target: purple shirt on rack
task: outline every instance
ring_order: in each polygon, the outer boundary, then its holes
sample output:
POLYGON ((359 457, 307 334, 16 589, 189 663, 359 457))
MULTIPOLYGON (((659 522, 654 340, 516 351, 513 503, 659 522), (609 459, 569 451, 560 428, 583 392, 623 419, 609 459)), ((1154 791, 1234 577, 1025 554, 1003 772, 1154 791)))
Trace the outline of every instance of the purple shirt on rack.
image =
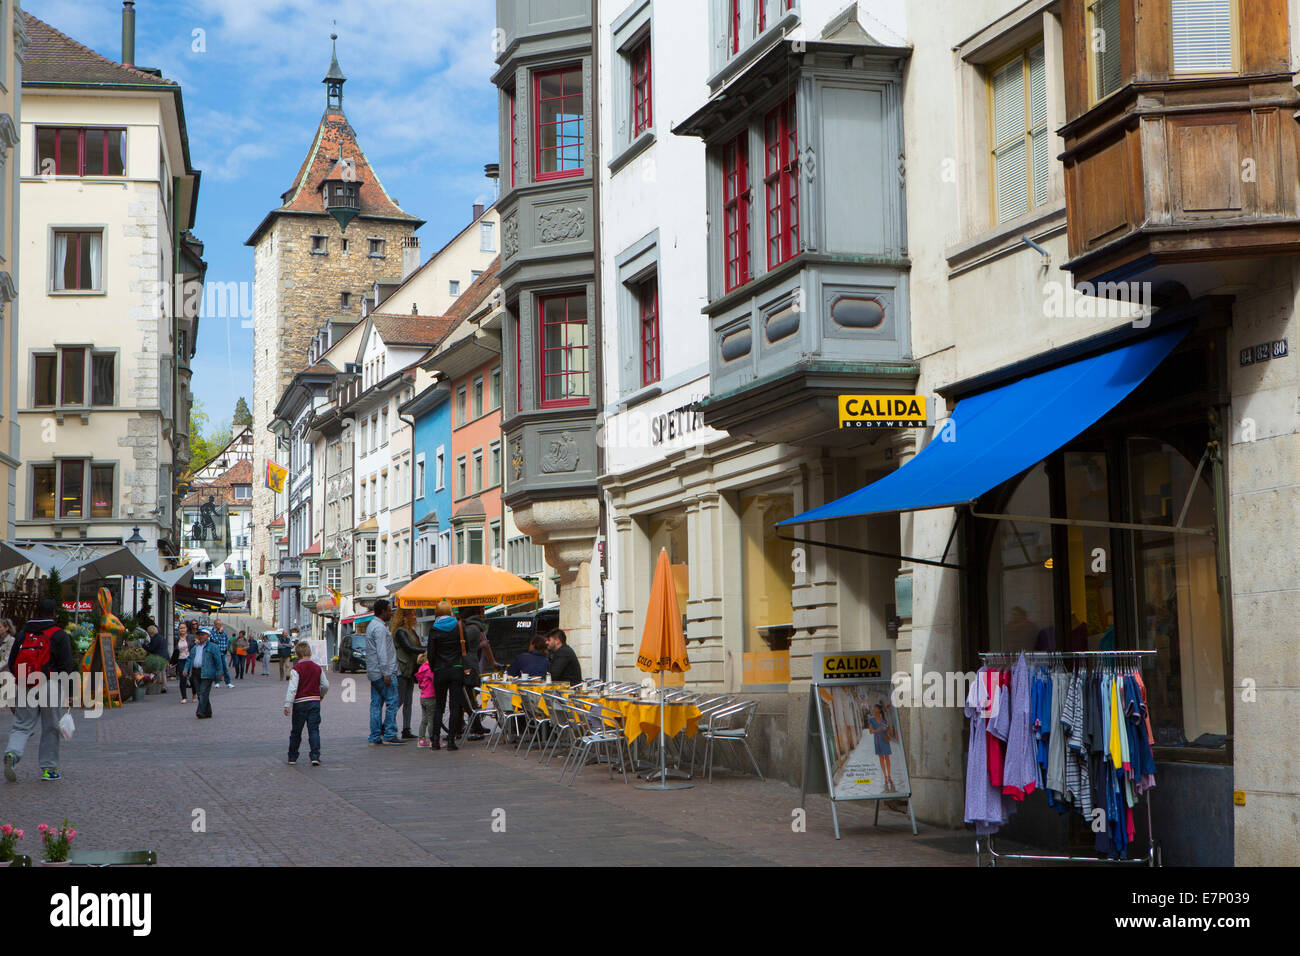
POLYGON ((1010 717, 1010 727, 1007 739, 1007 748, 1003 779, 1003 793, 1018 801, 1042 786, 1039 767, 1036 758, 1036 744, 1031 726, 1032 702, 1030 674, 1029 667, 1022 652, 1012 672, 1009 703, 1010 717))

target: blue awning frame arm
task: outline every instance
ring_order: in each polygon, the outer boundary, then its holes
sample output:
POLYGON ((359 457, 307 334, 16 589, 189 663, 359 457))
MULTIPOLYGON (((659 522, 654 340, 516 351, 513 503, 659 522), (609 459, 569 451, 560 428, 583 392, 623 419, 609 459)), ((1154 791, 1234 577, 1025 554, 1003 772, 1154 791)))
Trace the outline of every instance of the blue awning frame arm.
MULTIPOLYGON (((938 561, 893 553, 855 547, 811 539, 786 536, 777 532, 777 538, 793 543, 815 545, 834 550, 844 551, 869 556, 895 559, 901 561, 961 571, 966 569, 964 565, 952 563, 945 560, 938 561)), ((959 514, 955 519, 942 558, 946 560, 961 519, 959 514)))
POLYGON ((999 513, 986 513, 970 510, 972 517, 994 520, 1005 520, 1013 523, 1017 522, 1146 532, 1202 535, 1216 538, 1215 527, 1193 528, 1185 527, 1183 523, 1191 504, 1192 498, 1206 464, 1218 451, 1219 445, 1217 441, 1210 441, 1202 455, 1190 483, 1176 523, 1172 525, 1160 525, 1092 520, 1071 518, 1060 518, 999 513))

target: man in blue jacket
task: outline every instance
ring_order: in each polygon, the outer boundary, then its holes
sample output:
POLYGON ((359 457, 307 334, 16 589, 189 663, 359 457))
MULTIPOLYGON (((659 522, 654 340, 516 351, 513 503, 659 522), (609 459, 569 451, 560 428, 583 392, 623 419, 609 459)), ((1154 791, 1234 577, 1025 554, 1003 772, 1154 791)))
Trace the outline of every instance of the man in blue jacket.
POLYGON ((198 703, 196 714, 198 719, 212 718, 210 694, 213 682, 221 678, 223 665, 222 656, 215 645, 210 641, 211 633, 208 628, 199 628, 195 646, 191 649, 185 665, 186 677, 193 671, 198 672, 198 703))

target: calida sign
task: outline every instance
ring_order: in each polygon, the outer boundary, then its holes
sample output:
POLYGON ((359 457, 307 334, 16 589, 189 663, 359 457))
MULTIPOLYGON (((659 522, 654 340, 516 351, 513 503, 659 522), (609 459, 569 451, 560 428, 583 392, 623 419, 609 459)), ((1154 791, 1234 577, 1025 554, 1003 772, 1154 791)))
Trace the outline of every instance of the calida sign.
POLYGON ((923 427, 927 425, 927 400, 925 396, 915 395, 841 395, 838 400, 839 406, 839 428, 894 427, 923 427))

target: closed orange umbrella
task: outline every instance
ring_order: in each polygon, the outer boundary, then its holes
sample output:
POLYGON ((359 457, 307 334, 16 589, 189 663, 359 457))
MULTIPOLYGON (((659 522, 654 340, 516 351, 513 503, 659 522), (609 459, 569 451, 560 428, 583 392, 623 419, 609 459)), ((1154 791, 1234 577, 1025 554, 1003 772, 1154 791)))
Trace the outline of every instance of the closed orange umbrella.
POLYGON ((666 550, 661 548, 657 561, 641 646, 637 660, 637 667, 644 671, 660 674, 660 732, 658 736, 661 760, 657 783, 637 785, 641 789, 671 790, 691 788, 690 784, 669 782, 666 764, 666 738, 665 734, 663 674, 668 671, 682 673, 690 668, 682 626, 682 621, 673 569, 666 550))
POLYGON ((428 571, 398 590, 395 598, 399 608, 433 608, 443 600, 458 606, 512 604, 538 600, 538 589, 527 581, 503 569, 481 564, 456 564, 428 571))
POLYGON ((682 626, 681 615, 673 571, 666 549, 661 549, 657 562, 637 665, 639 669, 652 673, 667 671, 680 673, 690 669, 682 626))

